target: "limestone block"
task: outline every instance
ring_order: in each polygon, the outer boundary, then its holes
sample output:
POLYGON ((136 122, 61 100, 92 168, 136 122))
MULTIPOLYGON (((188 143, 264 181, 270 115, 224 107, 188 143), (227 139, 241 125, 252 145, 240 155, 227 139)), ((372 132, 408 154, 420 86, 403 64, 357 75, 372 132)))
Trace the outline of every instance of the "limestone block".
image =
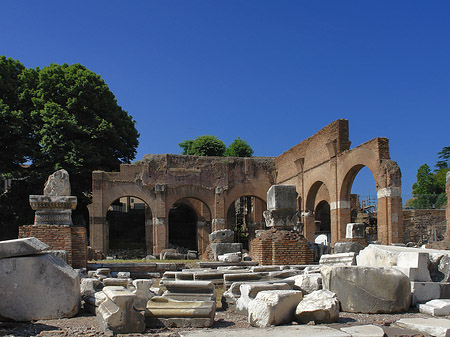
POLYGON ((31 255, 37 254, 49 248, 49 246, 43 242, 33 237, 29 237, 31 238, 26 238, 10 240, 0 241, 0 259, 2 258, 22 256, 31 255))
POLYGON ((248 304, 255 299, 255 298, 260 291, 277 290, 291 290, 291 287, 286 283, 243 283, 240 287, 240 292, 241 296, 237 299, 236 303, 235 312, 239 314, 247 316, 248 314, 248 304))
POLYGON ((254 266, 249 269, 253 272, 264 272, 279 271, 281 270, 280 266, 274 266, 269 265, 267 266, 254 266))
POLYGON ((212 242, 218 242, 220 239, 220 242, 225 243, 232 243, 234 240, 234 231, 227 229, 222 229, 224 230, 219 230, 215 231, 210 234, 209 235, 209 241, 212 242))
POLYGON ((102 275, 108 277, 110 276, 111 270, 110 268, 98 268, 95 273, 98 277, 98 275, 102 275))
POLYGON ((240 252, 236 253, 229 253, 221 255, 218 256, 218 260, 222 262, 240 262, 242 259, 242 253, 240 252))
POLYGON ((185 255, 180 253, 167 251, 163 253, 161 259, 164 260, 180 260, 185 259, 185 255))
POLYGON ((83 278, 81 279, 80 288, 81 297, 84 301, 85 298, 94 294, 99 291, 103 288, 103 283, 99 280, 96 278, 83 278))
POLYGON ((450 283, 448 282, 439 282, 440 290, 440 294, 439 298, 442 299, 450 299, 450 283))
POLYGON ((397 265, 398 251, 386 249, 386 246, 369 244, 365 249, 361 250, 356 259, 358 266, 377 267, 391 267, 397 265))
POLYGON ((15 257, 0 259, 0 273, 1 277, 0 288, 1 299, 0 304, 0 316, 17 321, 26 321, 44 319, 54 319, 73 316, 78 313, 80 305, 80 282, 79 273, 52 254, 44 253, 38 255, 15 257))
POLYGON ((184 271, 180 272, 175 272, 175 280, 179 281, 190 280, 194 280, 194 272, 184 271))
POLYGON ((242 243, 211 243, 211 249, 213 253, 214 258, 217 262, 219 255, 223 255, 229 253, 235 253, 242 252, 242 243))
POLYGON ((243 282, 260 281, 264 279, 266 275, 267 274, 258 272, 254 273, 249 272, 247 273, 239 273, 225 274, 223 275, 224 283, 225 288, 228 288, 232 283, 237 282, 243 282))
POLYGON ((117 278, 129 279, 131 277, 131 273, 129 272, 118 272, 117 274, 117 278))
POLYGON ((213 326, 215 314, 215 301, 178 301, 165 297, 159 297, 157 296, 148 301, 146 310, 145 311, 145 318, 147 326, 159 326, 161 325, 175 327, 208 327, 213 326))
POLYGON ((46 250, 42 252, 49 253, 50 253, 59 258, 66 263, 68 263, 68 254, 66 250, 46 250))
POLYGON ((435 299, 430 301, 429 301, 424 304, 419 304, 418 307, 420 312, 434 316, 446 316, 450 315, 450 300, 448 299, 435 299))
POLYGON ((439 299, 441 290, 439 283, 435 282, 411 282, 412 304, 420 303, 424 303, 434 299, 439 299))
POLYGON ((101 329, 105 332, 110 331, 115 334, 120 333, 139 333, 145 331, 145 323, 143 314, 136 310, 133 305, 137 295, 122 287, 116 286, 112 286, 110 287, 105 287, 103 291, 107 298, 99 305, 96 312, 97 320, 101 329))
POLYGON ((322 275, 319 273, 306 273, 301 275, 295 276, 293 277, 294 283, 294 290, 301 290, 304 296, 305 295, 314 292, 314 291, 322 289, 322 275))
POLYGON ((134 308, 139 311, 147 309, 146 308, 147 302, 156 295, 150 290, 151 284, 152 286, 152 281, 147 279, 137 279, 132 281, 132 283, 135 289, 133 292, 136 296, 136 298, 134 302, 134 308))
POLYGON ((419 252, 400 252, 398 256, 397 262, 397 266, 403 268, 413 268, 417 269, 416 279, 411 279, 411 281, 427 282, 431 281, 430 274, 428 269, 429 257, 429 253, 419 252))
POLYGON ((346 227, 346 238, 352 239, 356 238, 360 238, 364 239, 365 237, 365 224, 363 223, 348 223, 346 227))
POLYGON ((360 251, 364 249, 364 246, 359 242, 336 242, 334 246, 334 252, 335 254, 344 253, 354 252, 358 254, 360 251))
POLYGON ((164 292, 163 296, 176 300, 180 300, 193 301, 197 300, 202 301, 216 301, 215 286, 212 281, 166 281, 164 284, 167 290, 164 292))
POLYGON ((44 196, 70 196, 71 190, 69 176, 68 172, 64 169, 60 169, 49 176, 45 184, 43 192, 44 196))
POLYGON ((253 326, 262 327, 266 327, 270 325, 278 325, 291 322, 294 318, 295 310, 298 304, 302 299, 302 295, 301 291, 289 290, 272 290, 268 291, 263 291, 259 292, 254 300, 249 303, 248 308, 248 322, 253 326))
POLYGON ((287 209, 296 210, 297 206, 297 196, 296 187, 293 185, 272 185, 269 189, 267 193, 267 209, 272 210, 287 209))
POLYGON ((95 293, 84 298, 84 308, 87 312, 95 315, 98 307, 103 301, 107 298, 103 291, 100 291, 95 293))
POLYGON ((390 313, 407 311, 410 305, 411 295, 411 288, 409 278, 402 273, 392 268, 358 267, 360 266, 339 266, 335 267, 324 268, 321 270, 324 289, 334 292, 341 304, 342 311, 350 312, 373 313, 390 313))
POLYGON ((121 286, 125 288, 127 288, 128 287, 129 279, 121 278, 107 278, 103 279, 103 284, 106 286, 121 286))
POLYGON ((356 265, 356 253, 354 252, 348 252, 350 253, 328 254, 322 255, 320 259, 319 264, 323 265, 327 265, 344 266, 356 265))
POLYGON ((349 327, 341 328, 341 330, 349 334, 353 337, 382 337, 386 336, 382 328, 378 326, 372 325, 364 325, 362 326, 353 326, 349 327))
POLYGON ((235 282, 231 284, 231 285, 222 295, 221 301, 222 305, 222 309, 224 309, 234 311, 235 309, 236 303, 240 296, 241 296, 240 289, 240 285, 244 283, 242 282, 235 282))
POLYGON ((335 294, 327 290, 317 290, 307 295, 306 295, 298 305, 295 312, 295 320, 300 323, 305 324, 312 321, 316 323, 334 323, 339 321, 339 302, 335 294))
POLYGON ((433 318, 405 318, 398 320, 395 324, 402 328, 414 330, 433 336, 440 337, 446 337, 450 335, 450 320, 445 319, 433 318))
POLYGON ((443 255, 441 259, 439 260, 438 269, 442 276, 440 280, 441 281, 445 282, 449 282, 450 280, 450 256, 448 255, 443 255))
POLYGON ((268 276, 269 279, 274 280, 284 279, 286 278, 295 276, 300 274, 304 272, 303 271, 292 269, 290 270, 285 270, 269 272, 267 276, 268 276))

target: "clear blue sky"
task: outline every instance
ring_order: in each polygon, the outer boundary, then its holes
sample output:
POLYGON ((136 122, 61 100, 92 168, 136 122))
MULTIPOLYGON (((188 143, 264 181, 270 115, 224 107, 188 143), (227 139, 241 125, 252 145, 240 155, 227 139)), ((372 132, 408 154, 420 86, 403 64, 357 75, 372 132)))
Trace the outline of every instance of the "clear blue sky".
MULTIPOLYGON (((133 116, 141 136, 137 159, 148 153, 180 153, 179 142, 206 134, 216 135, 229 145, 238 136, 248 141, 258 156, 277 156, 336 119, 349 119, 352 148, 376 137, 390 138, 391 159, 397 161, 402 171, 404 200, 410 196, 417 168, 424 163, 434 166, 441 148, 450 144, 450 1, 367 1, 245 0, 173 1, 24 1, 2 0, 0 13, 0 54, 20 60, 27 67, 43 67, 53 63, 80 63, 101 75, 117 98, 119 104, 133 116)), ((375 184, 369 173, 362 172, 357 177, 353 191, 360 194, 375 194, 375 184)))

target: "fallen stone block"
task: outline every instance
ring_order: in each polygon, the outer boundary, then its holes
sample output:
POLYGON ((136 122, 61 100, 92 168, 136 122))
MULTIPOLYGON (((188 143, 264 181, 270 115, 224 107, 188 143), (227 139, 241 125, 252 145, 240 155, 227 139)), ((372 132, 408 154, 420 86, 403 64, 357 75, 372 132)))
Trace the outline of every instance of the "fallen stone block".
POLYGON ((434 316, 446 316, 450 315, 450 300, 448 299, 437 299, 426 302, 425 304, 419 304, 418 307, 420 312, 434 316))
POLYGON ((102 282, 96 278, 82 278, 81 280, 80 287, 80 291, 81 297, 83 300, 87 297, 94 294, 95 293, 102 290, 103 286, 104 286, 102 282))
POLYGON ((336 242, 334 246, 334 251, 333 249, 334 254, 345 253, 353 252, 357 254, 366 247, 359 242, 336 242))
POLYGON ((215 286, 223 286, 224 280, 224 276, 225 272, 223 271, 211 270, 213 271, 207 271, 195 272, 194 275, 194 281, 209 281, 213 282, 215 286))
POLYGON ((234 239, 234 231, 227 229, 222 229, 224 230, 219 230, 215 231, 210 234, 209 235, 209 241, 212 242, 232 243, 234 239))
POLYGON ((136 296, 136 298, 134 302, 134 308, 137 310, 142 311, 146 309, 147 302, 156 295, 150 290, 151 284, 152 286, 152 281, 147 279, 137 279, 132 281, 132 283, 135 289, 133 292, 136 296))
POLYGON ((215 286, 212 281, 166 281, 164 285, 167 289, 162 296, 176 300, 185 301, 216 301, 215 286))
POLYGON ((401 268, 409 268, 417 270, 415 276, 414 274, 415 279, 411 279, 411 281, 427 282, 431 281, 430 274, 428 269, 429 257, 429 253, 419 252, 400 252, 397 259, 397 266, 401 268))
POLYGON ((348 252, 350 253, 330 254, 326 254, 321 256, 319 263, 321 265, 326 265, 345 266, 356 265, 356 253, 352 252, 348 252))
POLYGON ((134 302, 137 296, 123 287, 115 286, 103 288, 103 292, 106 296, 106 299, 99 305, 96 311, 97 320, 101 329, 105 332, 111 332, 115 334, 122 333, 139 333, 145 331, 145 323, 143 314, 134 308, 134 302))
POLYGON ((118 278, 106 278, 102 280, 104 286, 121 286, 125 288, 128 288, 129 280, 130 279, 118 278))
POLYGON ((360 238, 364 239, 365 237, 365 224, 363 223, 348 223, 346 226, 346 238, 351 239, 356 239, 354 238, 362 239, 360 238))
POLYGON ((433 299, 439 299, 441 290, 440 284, 436 282, 411 282, 412 304, 420 303, 424 303, 429 301, 433 299))
POLYGON ((364 249, 360 251, 356 259, 358 266, 377 267, 389 267, 396 266, 398 257, 400 251, 388 246, 370 244, 364 249))
POLYGON ((446 337, 450 336, 450 320, 445 319, 433 318, 404 318, 396 321, 395 325, 399 326, 399 327, 413 330, 428 334, 433 336, 440 337, 446 337))
POLYGON ((373 313, 390 313, 407 311, 410 305, 411 299, 411 285, 408 277, 402 273, 392 268, 358 267, 360 266, 343 266, 341 267, 330 267, 321 269, 324 289, 334 292, 341 304, 342 311, 350 312, 373 313))
POLYGON ((292 322, 295 314, 295 310, 298 304, 302 299, 302 295, 301 291, 289 290, 273 290, 269 291, 263 291, 259 292, 254 300, 249 303, 248 308, 248 321, 252 326, 265 327, 272 325, 280 325, 280 324, 292 322))
POLYGON ((250 268, 251 271, 256 273, 259 272, 264 272, 279 271, 281 270, 280 266, 268 265, 266 266, 254 266, 250 268))
POLYGON ((147 307, 145 311, 145 319, 147 326, 154 327, 158 326, 175 327, 208 327, 213 326, 215 314, 215 301, 179 301, 164 297, 154 297, 147 303, 147 307))
POLYGON ((262 291, 275 290, 292 290, 290 286, 286 283, 245 283, 240 285, 240 296, 236 302, 235 312, 239 314, 247 316, 248 314, 248 306, 250 302, 254 300, 258 293, 262 291))
POLYGON ((84 298, 84 304, 83 306, 86 312, 90 313, 95 315, 98 307, 105 299, 106 301, 106 295, 102 292, 104 291, 100 291, 95 293, 84 298))
POLYGON ((294 290, 301 290, 304 296, 305 295, 314 292, 314 291, 322 289, 322 275, 319 273, 304 273, 304 274, 292 277, 294 281, 294 290))
POLYGON ((341 328, 341 330, 349 334, 353 337, 382 337, 386 336, 382 328, 378 326, 372 325, 365 325, 361 326, 354 326, 341 328))
POLYGON ((214 258, 215 261, 218 261, 218 257, 219 255, 223 255, 229 253, 235 253, 242 252, 242 243, 211 243, 210 245, 214 258))
POLYGON ((15 257, 21 256, 34 255, 39 253, 49 248, 49 246, 43 242, 36 238, 32 237, 28 238, 15 239, 11 240, 0 241, 0 258, 15 257))
POLYGON ((225 274, 223 275, 224 285, 225 289, 227 289, 235 282, 248 282, 257 281, 259 282, 265 279, 268 274, 266 273, 254 273, 248 272, 246 273, 237 273, 225 274))
POLYGON ((335 294, 327 290, 317 290, 307 295, 306 295, 296 308, 295 315, 295 320, 300 323, 305 324, 312 321, 316 323, 334 323, 339 321, 339 302, 335 294))
POLYGON ((17 321, 27 321, 43 319, 54 319, 74 316, 78 313, 81 301, 79 273, 53 255, 46 252, 38 255, 14 257, 0 259, 0 273, 1 277, 0 288, 1 299, 0 304, 0 316, 17 321))
POLYGON ((218 257, 218 261, 225 262, 240 262, 242 259, 242 255, 239 251, 238 253, 228 253, 223 255, 219 255, 218 257))

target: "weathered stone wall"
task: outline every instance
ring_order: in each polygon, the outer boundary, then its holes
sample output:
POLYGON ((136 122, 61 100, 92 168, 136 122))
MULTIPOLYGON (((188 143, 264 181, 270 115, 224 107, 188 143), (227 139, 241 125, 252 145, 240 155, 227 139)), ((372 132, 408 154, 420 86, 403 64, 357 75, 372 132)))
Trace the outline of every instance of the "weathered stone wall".
POLYGON ((75 227, 64 225, 28 225, 19 227, 19 238, 34 237, 42 241, 48 245, 50 250, 64 250, 67 252, 68 264, 75 268, 85 268, 87 264, 87 247, 86 228, 82 227, 75 227))
POLYGON ((351 187, 356 176, 363 167, 368 167, 373 174, 378 196, 378 240, 384 244, 388 244, 402 241, 402 227, 401 175, 399 167, 389 156, 389 141, 385 138, 375 138, 355 148, 350 150, 350 145, 348 127, 348 121, 340 119, 330 124, 309 138, 293 147, 275 159, 277 171, 277 184, 288 184, 295 185, 301 201, 301 207, 303 216, 301 220, 304 224, 304 233, 307 239, 313 241, 315 237, 315 226, 313 213, 318 202, 325 200, 330 204, 331 222, 331 239, 332 243, 345 239, 345 228, 347 223, 351 222, 351 187))
POLYGON ((446 233, 446 222, 445 209, 419 209, 415 210, 411 209, 403 210, 404 236, 404 243, 412 242, 417 243, 423 243, 444 240, 446 233))

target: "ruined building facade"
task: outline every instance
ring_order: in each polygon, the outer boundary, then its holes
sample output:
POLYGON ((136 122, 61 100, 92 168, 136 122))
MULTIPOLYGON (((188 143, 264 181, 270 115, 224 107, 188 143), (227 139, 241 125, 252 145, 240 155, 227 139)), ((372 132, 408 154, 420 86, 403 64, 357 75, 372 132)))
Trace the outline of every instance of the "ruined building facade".
POLYGON ((351 222, 350 205, 350 192, 355 177, 363 167, 368 167, 373 175, 377 191, 378 227, 378 241, 385 244, 403 241, 402 222, 401 176, 399 166, 390 159, 388 138, 376 138, 350 150, 348 121, 341 119, 328 125, 312 136, 275 158, 262 157, 244 158, 220 157, 201 157, 177 155, 146 155, 140 163, 120 166, 120 172, 93 171, 93 202, 90 206, 90 245, 95 249, 107 252, 109 248, 109 224, 107 220, 107 213, 114 201, 124 197, 140 198, 145 204, 145 241, 147 252, 155 254, 169 247, 171 235, 169 214, 175 205, 186 205, 195 212, 196 223, 189 231, 195 231, 196 248, 202 253, 208 244, 208 234, 219 229, 233 229, 233 214, 235 201, 242 197, 252 197, 252 216, 248 222, 250 237, 259 229, 264 229, 264 220, 262 214, 266 206, 266 193, 272 184, 295 185, 298 195, 299 222, 303 224, 303 233, 308 240, 314 241, 317 230, 317 222, 322 204, 327 206, 332 244, 345 238, 346 223, 351 222))

